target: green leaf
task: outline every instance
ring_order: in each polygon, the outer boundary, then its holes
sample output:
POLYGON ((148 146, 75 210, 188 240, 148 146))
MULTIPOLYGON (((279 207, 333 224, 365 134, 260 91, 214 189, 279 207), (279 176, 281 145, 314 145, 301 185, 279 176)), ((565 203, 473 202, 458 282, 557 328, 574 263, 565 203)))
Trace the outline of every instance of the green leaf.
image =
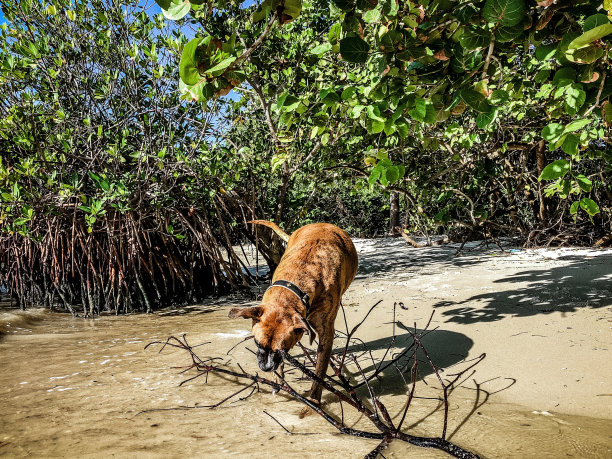
POLYGON ((553 84, 557 86, 565 86, 570 82, 574 82, 576 77, 576 70, 570 67, 563 67, 558 70, 555 74, 553 78, 553 84))
POLYGON ((544 70, 541 70, 536 74, 534 78, 537 83, 542 83, 548 80, 548 79, 550 75, 551 71, 547 69, 542 69, 544 70))
POLYGON ((282 15, 286 17, 281 18, 281 23, 285 23, 292 19, 296 19, 301 13, 302 9, 302 0, 284 0, 283 5, 282 15), (291 19, 287 18, 288 15, 291 19))
POLYGON ((460 91, 461 97, 465 103, 475 110, 479 112, 485 113, 490 111, 491 107, 485 97, 480 93, 470 88, 465 88, 460 91))
POLYGON ((198 47, 201 39, 197 38, 194 38, 185 45, 180 59, 179 70, 180 77, 183 82, 188 85, 195 85, 200 79, 200 77, 195 56, 198 47))
POLYGON ((386 119, 381 116, 378 106, 374 105, 371 105, 366 107, 366 111, 369 118, 376 121, 384 122, 385 120, 386 119))
POLYGON ((425 123, 430 124, 435 124, 437 119, 437 113, 434 106, 431 102, 427 102, 426 107, 426 114, 424 120, 425 123))
POLYGON ((341 96, 342 100, 347 100, 352 98, 356 92, 356 88, 354 87, 347 87, 342 91, 341 96))
POLYGON ((565 128, 565 132, 573 132, 582 128, 591 123, 592 120, 588 119, 579 119, 568 124, 565 128))
POLYGON ((372 120, 371 123, 371 127, 369 131, 372 134, 377 134, 383 131, 385 126, 385 122, 384 121, 372 120))
POLYGON ((565 128, 561 124, 557 123, 551 123, 543 128, 542 133, 542 137, 546 140, 550 142, 556 142, 561 136, 564 132, 565 128))
POLYGON ((155 0, 155 1, 160 8, 163 9, 168 10, 171 4, 171 0, 155 0))
POLYGON ((380 177, 382 172, 382 168, 378 166, 374 168, 373 168, 368 179, 369 186, 373 186, 380 177))
POLYGON ((566 153, 572 156, 577 155, 578 151, 579 139, 576 135, 572 134, 566 135, 566 137, 561 146, 562 150, 566 153))
POLYGON ((568 50, 565 55, 568 60, 572 62, 584 64, 590 64, 594 62, 603 56, 605 52, 603 49, 594 44, 583 48, 575 49, 568 50))
POLYGON ((283 107, 285 100, 288 96, 289 94, 285 92, 277 99, 277 108, 279 109, 283 107))
POLYGON ((384 126, 384 130, 385 134, 389 136, 395 133, 396 129, 393 119, 387 119, 384 126))
POLYGON ((342 27, 340 23, 334 23, 330 28, 328 35, 328 40, 332 45, 337 43, 339 41, 341 34, 342 27))
POLYGON ((586 192, 590 192, 592 188, 592 183, 587 177, 582 174, 578 174, 575 178, 581 190, 586 192))
POLYGON ((396 127, 396 131, 398 134, 402 139, 407 137, 409 133, 409 127, 405 120, 402 118, 395 123, 396 127))
POLYGON ((456 46, 453 50, 453 57, 450 62, 451 62, 451 69, 457 73, 461 73, 472 70, 475 67, 482 61, 482 54, 480 51, 474 52, 465 49, 460 46, 456 46))
POLYGON ((381 17, 381 11, 377 9, 373 9, 368 11, 363 15, 363 20, 367 23, 371 24, 379 21, 381 17))
POLYGON ((512 26, 517 24, 522 21, 525 15, 525 0, 487 0, 483 9, 483 16, 488 22, 502 25, 503 26, 512 26))
POLYGON ((476 123, 479 128, 484 129, 494 121, 496 117, 498 112, 498 108, 492 108, 489 112, 479 113, 476 119, 476 123))
POLYGON ((406 167, 402 165, 398 165, 399 177, 400 179, 404 177, 405 175, 406 167))
POLYGON ((295 110, 299 107, 300 101, 297 97, 292 95, 288 95, 283 101, 283 103, 282 108, 286 111, 290 112, 295 110))
POLYGON ((572 215, 576 214, 580 205, 580 202, 578 201, 574 201, 576 202, 573 202, 570 208, 570 215, 572 215))
POLYGON ((218 76, 222 74, 236 59, 236 56, 232 56, 223 60, 219 63, 209 69, 205 69, 206 73, 213 74, 214 76, 218 76))
POLYGON ((1 196, 4 201, 8 202, 12 202, 16 199, 15 198, 12 194, 8 193, 2 193, 1 196))
POLYGON ((592 199, 586 198, 582 198, 580 201, 580 207, 588 213, 591 217, 595 215, 600 212, 599 206, 592 199))
POLYGON ((524 33, 524 29, 522 21, 512 26, 500 26, 498 30, 497 30, 495 34, 497 42, 509 42, 515 39, 524 33))
POLYGON ((395 182, 399 179, 399 168, 396 166, 392 166, 388 168, 387 168, 385 172, 386 172, 386 178, 390 184, 394 183, 395 182))
POLYGON ((608 24, 611 22, 606 15, 602 14, 595 14, 588 17, 585 21, 583 27, 583 31, 586 32, 597 27, 601 25, 608 24))
POLYGON ((510 97, 507 91, 503 90, 494 90, 489 97, 489 102, 494 105, 499 106, 503 105, 508 101, 510 97))
POLYGON ((382 185, 386 187, 387 186, 389 185, 389 181, 387 177, 387 175, 388 169, 383 169, 379 180, 382 185))
POLYGON ((557 44, 550 44, 548 45, 543 45, 538 47, 535 54, 537 59, 540 61, 545 61, 553 58, 556 52, 557 48, 557 44))
POLYGON ((362 39, 356 36, 349 36, 351 37, 346 37, 340 41, 340 53, 343 59, 349 62, 356 63, 364 63, 367 61, 370 48, 368 44, 362 39))
POLYGON ((565 110, 568 114, 573 115, 577 113, 584 103, 586 99, 586 94, 584 90, 580 89, 582 85, 573 85, 569 86, 565 92, 564 105, 565 110))
POLYGON ((179 89, 184 96, 182 97, 195 101, 204 102, 208 100, 214 96, 214 92, 215 90, 212 84, 205 81, 201 81, 195 85, 185 85, 180 79, 179 84, 179 89))
POLYGON ((332 48, 332 44, 330 43, 323 43, 310 50, 310 53, 314 55, 322 55, 331 50, 332 48))
POLYGON ((162 13, 163 13, 165 17, 171 20, 177 20, 181 19, 188 14, 191 8, 191 4, 189 2, 182 0, 171 0, 168 9, 162 9, 162 13))
POLYGON ((426 101, 422 98, 415 98, 415 107, 408 111, 408 113, 414 120, 419 121, 424 121, 427 113, 426 101))
POLYGON ((571 41, 568 47, 568 51, 578 49, 585 47, 589 45, 593 42, 602 38, 612 33, 612 24, 608 23, 609 24, 603 24, 593 28, 587 31, 578 37, 571 41))
POLYGON ((468 50, 473 50, 485 47, 489 45, 491 37, 489 32, 485 30, 481 29, 467 29, 461 36, 459 41, 460 41, 461 46, 468 50))
POLYGON ((387 17, 391 17, 396 16, 399 10, 399 5, 398 0, 384 0, 381 2, 383 5, 383 9, 384 13, 387 17))
POLYGON ((612 124, 612 103, 611 103, 607 101, 602 104, 602 109, 601 107, 602 112, 602 116, 605 121, 610 124, 612 124))
POLYGON ((550 164, 545 167, 537 181, 546 180, 555 180, 559 178, 564 176, 569 171, 570 167, 569 161, 565 160, 557 160, 550 164))

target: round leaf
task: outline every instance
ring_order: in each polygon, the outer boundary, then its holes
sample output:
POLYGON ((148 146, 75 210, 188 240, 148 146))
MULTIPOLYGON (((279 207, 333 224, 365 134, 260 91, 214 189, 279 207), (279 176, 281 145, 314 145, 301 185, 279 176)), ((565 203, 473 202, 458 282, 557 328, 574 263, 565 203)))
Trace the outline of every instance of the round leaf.
POLYGON ((543 128, 542 133, 542 137, 546 140, 550 142, 556 142, 560 138, 563 133, 565 129, 561 124, 556 123, 552 123, 543 128))
POLYGON ((590 216, 594 216, 596 214, 600 212, 600 210, 597 204, 592 199, 586 198, 582 198, 580 201, 580 207, 587 212, 590 216))
POLYGON ((389 183, 393 183, 397 181, 399 178, 399 168, 396 166, 392 166, 386 169, 386 179, 387 179, 389 183))
POLYGON ((191 3, 181 0, 171 0, 170 4, 168 9, 161 9, 165 17, 171 20, 177 20, 181 19, 188 14, 191 8, 191 3))
POLYGON ((465 88, 461 90, 460 94, 465 103, 475 110, 482 113, 489 112, 491 107, 484 96, 480 93, 470 88, 465 88))
POLYGON ((590 16, 585 20, 583 28, 584 32, 586 32, 599 26, 605 24, 609 24, 610 22, 607 16, 603 14, 595 14, 590 16))
POLYGON ((525 15, 525 0, 487 0, 483 9, 483 17, 489 22, 502 25, 507 27, 515 25, 522 21, 525 15))
POLYGON ((545 167, 542 172, 538 180, 555 180, 565 175, 569 171, 570 167, 570 163, 566 160, 557 160, 550 164, 545 167))
POLYGON ((343 59, 349 62, 358 63, 365 63, 367 60, 370 47, 364 40, 356 36, 349 37, 346 37, 340 41, 340 53, 343 59))

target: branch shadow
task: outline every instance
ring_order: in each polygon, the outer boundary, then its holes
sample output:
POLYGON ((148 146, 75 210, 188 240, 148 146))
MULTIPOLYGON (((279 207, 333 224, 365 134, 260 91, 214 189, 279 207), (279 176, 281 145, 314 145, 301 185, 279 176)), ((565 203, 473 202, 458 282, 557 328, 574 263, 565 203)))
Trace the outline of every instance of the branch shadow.
POLYGON ((534 269, 523 271, 500 279, 494 282, 500 285, 499 290, 479 294, 462 301, 441 301, 435 304, 435 308, 442 309, 441 313, 448 321, 464 324, 496 321, 508 317, 525 317, 556 312, 568 313, 584 308, 600 309, 612 305, 612 254, 601 254, 591 258, 575 255, 561 256, 558 260, 570 263, 552 268, 534 269), (517 288, 503 289, 514 284, 527 284, 517 288))
POLYGON ((434 264, 442 269, 450 267, 460 267, 480 263, 479 257, 485 254, 502 252, 499 246, 490 242, 486 243, 479 241, 469 242, 465 244, 463 256, 457 256, 457 251, 462 244, 449 244, 441 246, 414 248, 396 239, 388 238, 387 239, 357 240, 355 242, 359 257, 359 266, 356 279, 364 279, 373 274, 382 274, 390 272, 400 272, 405 275, 417 273, 424 274, 422 267, 434 264))
MULTIPOLYGON (((402 352, 408 350, 397 362, 397 366, 391 365, 379 373, 375 383, 378 395, 406 395, 406 382, 411 382, 411 371, 413 363, 413 348, 414 341, 410 333, 404 333, 392 337, 387 337, 351 345, 347 348, 347 354, 361 354, 360 362, 366 375, 372 373, 378 368, 383 368, 402 352), (391 347, 384 360, 380 360, 384 352, 391 347), (374 354, 374 362, 370 357, 370 352, 374 354), (401 376, 398 370, 402 372, 401 376)), ((421 340, 435 366, 443 377, 446 370, 464 361, 467 357, 474 343, 470 338, 463 334, 452 331, 436 329, 427 332, 421 340)), ((417 378, 421 379, 433 373, 433 370, 427 361, 423 353, 420 349, 416 355, 419 360, 419 373, 417 378)), ((414 328, 409 328, 399 321, 395 325, 401 329, 414 332, 414 328)), ((343 345, 333 351, 333 355, 340 356, 344 350, 343 345)), ((351 375, 357 383, 363 381, 358 373, 351 375)), ((424 330, 416 329, 418 334, 424 330)))

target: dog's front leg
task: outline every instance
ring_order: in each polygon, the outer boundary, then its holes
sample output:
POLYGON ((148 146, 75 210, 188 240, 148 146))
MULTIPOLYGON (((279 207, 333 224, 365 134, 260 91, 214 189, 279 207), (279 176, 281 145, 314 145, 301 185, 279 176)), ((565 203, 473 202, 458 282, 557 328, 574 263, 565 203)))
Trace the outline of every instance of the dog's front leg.
MULTIPOLYGON (((333 345, 333 336, 334 338, 333 330, 325 330, 325 332, 320 335, 320 341, 317 350, 317 357, 315 373, 321 380, 325 379, 326 372, 328 367, 333 345)), ((320 402, 323 388, 320 384, 314 381, 309 395, 310 399, 316 402, 320 402)))
MULTIPOLYGON (((333 329, 330 333, 320 333, 320 341, 317 350, 317 358, 315 370, 315 374, 322 380, 324 381, 333 345, 333 329)), ((323 387, 318 382, 314 381, 308 395, 309 399, 317 404, 320 403, 323 387)), ((302 418, 313 413, 312 409, 308 407, 304 407, 299 413, 299 417, 302 418)))

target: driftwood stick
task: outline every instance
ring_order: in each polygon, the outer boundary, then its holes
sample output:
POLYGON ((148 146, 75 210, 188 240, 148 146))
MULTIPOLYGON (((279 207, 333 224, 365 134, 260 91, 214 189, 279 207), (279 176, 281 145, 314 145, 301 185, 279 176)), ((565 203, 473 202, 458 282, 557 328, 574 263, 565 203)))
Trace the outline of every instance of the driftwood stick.
POLYGON ((401 227, 397 226, 394 228, 396 232, 398 232, 403 239, 409 244, 415 248, 420 248, 424 247, 424 246, 418 243, 408 236, 404 230, 401 227))

